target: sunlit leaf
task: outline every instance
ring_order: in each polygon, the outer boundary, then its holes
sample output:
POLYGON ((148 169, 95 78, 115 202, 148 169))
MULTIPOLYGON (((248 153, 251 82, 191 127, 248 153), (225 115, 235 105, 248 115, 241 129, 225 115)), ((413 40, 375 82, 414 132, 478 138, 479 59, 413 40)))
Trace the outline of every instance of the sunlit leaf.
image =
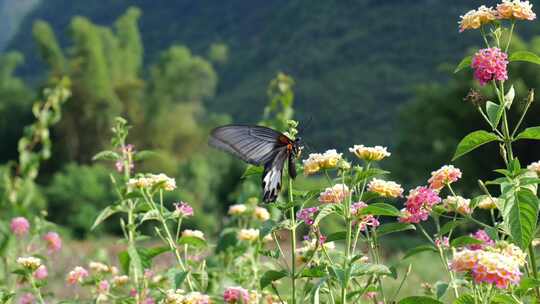
POLYGON ((437 250, 434 246, 430 245, 421 245, 419 246, 414 248, 408 251, 403 258, 404 259, 411 257, 419 253, 429 251, 433 252, 437 252, 437 250))
POLYGON ((466 57, 462 59, 462 60, 457 66, 454 70, 454 73, 456 73, 467 67, 470 67, 472 63, 472 56, 466 56, 466 57))
POLYGON ((260 280, 260 288, 263 289, 269 285, 273 282, 277 281, 289 275, 286 271, 281 271, 267 270, 262 276, 260 280))
POLYGON ((540 126, 536 126, 538 127, 533 127, 527 128, 516 136, 515 140, 523 139, 540 140, 540 126))
POLYGON ((540 57, 537 55, 531 52, 527 51, 516 51, 509 57, 509 61, 512 62, 520 61, 523 62, 527 62, 536 64, 540 64, 540 57))
POLYGON ((411 224, 407 223, 404 223, 396 222, 394 223, 390 223, 384 224, 380 226, 376 229, 377 234, 379 237, 384 235, 402 231, 411 230, 416 230, 415 226, 411 224))
POLYGON ((466 136, 462 139, 458 145, 452 160, 454 160, 464 155, 485 144, 494 141, 498 140, 497 134, 491 133, 483 130, 479 130, 471 133, 466 136))

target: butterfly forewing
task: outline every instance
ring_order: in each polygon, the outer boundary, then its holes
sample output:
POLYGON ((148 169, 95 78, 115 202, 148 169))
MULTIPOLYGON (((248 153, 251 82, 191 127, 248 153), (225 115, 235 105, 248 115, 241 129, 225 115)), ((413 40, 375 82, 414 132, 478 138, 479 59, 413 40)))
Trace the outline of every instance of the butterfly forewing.
POLYGON ((257 166, 264 165, 264 172, 262 177, 263 197, 263 202, 270 202, 275 201, 281 189, 282 172, 286 161, 289 161, 289 174, 293 179, 296 175, 296 171, 294 165, 293 153, 296 142, 291 141, 288 137, 281 133, 266 127, 258 126, 232 125, 215 128, 211 133, 209 144, 217 148, 230 153, 240 158, 246 162, 257 166))
POLYGON ((214 129, 211 134, 209 144, 217 148, 224 150, 237 156, 248 163, 255 165, 262 165, 271 160, 275 155, 275 149, 281 145, 283 145, 279 139, 282 134, 269 128, 257 126, 228 125, 214 129))

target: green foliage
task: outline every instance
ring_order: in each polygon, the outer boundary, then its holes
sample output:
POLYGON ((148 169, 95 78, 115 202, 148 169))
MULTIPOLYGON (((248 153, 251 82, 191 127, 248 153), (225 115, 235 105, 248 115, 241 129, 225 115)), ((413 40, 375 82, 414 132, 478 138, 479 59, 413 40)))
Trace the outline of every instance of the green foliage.
MULTIPOLYGON (((104 208, 114 203, 117 199, 114 190, 110 184, 109 170, 103 166, 99 165, 88 166, 84 165, 69 164, 59 172, 53 175, 51 184, 44 190, 49 204, 49 209, 50 219, 56 223, 72 228, 75 236, 80 237, 85 237, 90 230, 95 219, 100 211, 104 208)), ((101 231, 113 232, 118 233, 117 225, 108 224, 101 231)))

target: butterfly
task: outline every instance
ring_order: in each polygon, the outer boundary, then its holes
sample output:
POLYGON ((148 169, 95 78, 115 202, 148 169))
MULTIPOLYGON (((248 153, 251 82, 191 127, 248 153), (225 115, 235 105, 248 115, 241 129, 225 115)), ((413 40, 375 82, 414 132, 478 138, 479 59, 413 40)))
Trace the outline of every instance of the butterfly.
POLYGON ((264 166, 262 178, 263 202, 267 203, 275 201, 281 189, 284 165, 288 160, 288 173, 290 177, 294 179, 297 175, 295 164, 295 158, 301 154, 300 137, 293 140, 282 133, 267 127, 260 126, 240 125, 226 125, 215 128, 211 132, 209 142, 210 145, 238 157, 247 163, 258 166, 264 166))

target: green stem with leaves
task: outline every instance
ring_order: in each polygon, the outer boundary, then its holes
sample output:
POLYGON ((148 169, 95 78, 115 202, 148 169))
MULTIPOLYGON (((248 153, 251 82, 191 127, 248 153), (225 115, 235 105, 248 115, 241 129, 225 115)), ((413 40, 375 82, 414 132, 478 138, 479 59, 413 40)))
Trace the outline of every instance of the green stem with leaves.
POLYGON ((292 301, 291 299, 292 304, 296 304, 296 226, 295 213, 293 193, 293 185, 292 180, 293 179, 289 178, 289 204, 291 205, 289 211, 290 219, 290 223, 291 253, 291 269, 290 273, 292 292, 292 301))

